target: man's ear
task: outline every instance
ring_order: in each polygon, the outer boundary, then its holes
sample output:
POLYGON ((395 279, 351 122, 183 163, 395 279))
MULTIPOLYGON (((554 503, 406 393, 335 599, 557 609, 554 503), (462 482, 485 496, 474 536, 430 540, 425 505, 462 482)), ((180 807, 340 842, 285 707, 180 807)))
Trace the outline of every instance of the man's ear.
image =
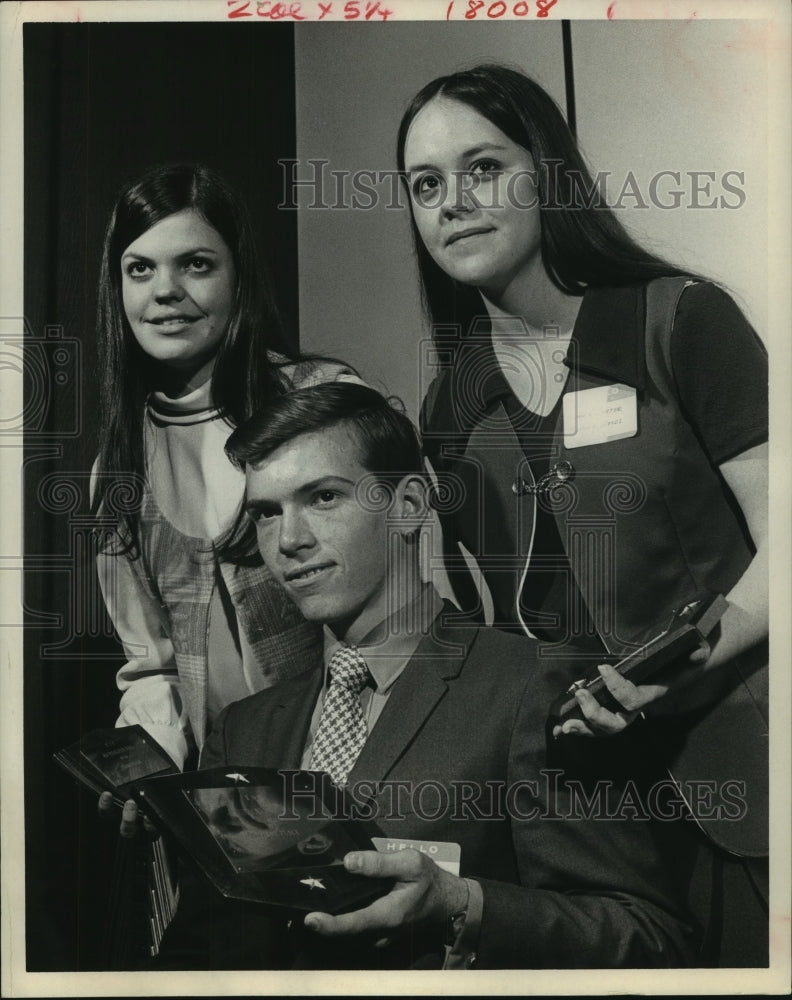
POLYGON ((397 485, 390 516, 393 520, 401 523, 400 530, 405 537, 416 535, 429 513, 427 492, 429 487, 424 476, 416 473, 412 473, 405 476, 397 485))

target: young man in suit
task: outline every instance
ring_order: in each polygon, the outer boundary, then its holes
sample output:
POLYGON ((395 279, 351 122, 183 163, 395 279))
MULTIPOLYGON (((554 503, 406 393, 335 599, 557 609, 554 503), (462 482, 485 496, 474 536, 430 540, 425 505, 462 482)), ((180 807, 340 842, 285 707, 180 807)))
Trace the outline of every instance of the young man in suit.
POLYGON ((235 431, 226 450, 246 472, 248 509, 266 565, 307 619, 326 625, 326 669, 302 672, 224 710, 202 753, 201 766, 235 765, 324 770, 358 798, 369 797, 384 837, 403 843, 460 845, 460 875, 436 865, 427 850, 355 851, 343 860, 348 871, 396 880, 391 890, 370 904, 339 915, 311 912, 297 933, 276 911, 225 902, 206 888, 188 888, 161 950, 160 967, 450 968, 680 966, 691 961, 695 937, 682 904, 685 866, 672 825, 650 821, 642 781, 635 776, 633 736, 599 741, 547 738, 547 706, 580 672, 575 662, 542 661, 532 640, 471 624, 422 581, 418 538, 428 510, 419 443, 410 421, 368 386, 332 383, 291 392, 235 431))

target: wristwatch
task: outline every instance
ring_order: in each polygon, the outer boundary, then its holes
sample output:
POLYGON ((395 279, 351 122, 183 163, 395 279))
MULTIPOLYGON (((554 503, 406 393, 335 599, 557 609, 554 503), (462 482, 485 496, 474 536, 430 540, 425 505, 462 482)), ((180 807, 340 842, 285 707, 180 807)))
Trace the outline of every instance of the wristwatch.
POLYGON ((468 910, 470 895, 470 885, 466 878, 465 881, 467 892, 467 896, 464 908, 454 913, 447 919, 446 932, 446 944, 453 946, 462 930, 464 926, 468 910))

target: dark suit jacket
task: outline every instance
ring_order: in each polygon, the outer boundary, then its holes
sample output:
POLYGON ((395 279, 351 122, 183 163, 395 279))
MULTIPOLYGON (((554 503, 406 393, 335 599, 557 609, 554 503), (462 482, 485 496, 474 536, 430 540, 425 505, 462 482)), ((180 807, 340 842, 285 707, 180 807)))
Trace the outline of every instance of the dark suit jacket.
MULTIPOLYGON (((633 818, 650 775, 638 774, 636 740, 546 739, 546 718, 549 702, 573 680, 580 669, 572 664, 537 661, 537 644, 526 638, 486 628, 442 626, 438 619, 432 635, 426 635, 399 680, 349 776, 350 789, 364 782, 377 787, 378 824, 387 837, 459 842, 461 846, 461 874, 477 879, 483 887, 484 908, 476 963, 478 967, 605 967, 680 966, 691 961, 695 936, 682 906, 686 866, 673 825, 633 818), (600 814, 608 816, 622 802, 622 818, 568 818, 577 793, 578 813, 585 811, 580 794, 591 797, 599 780, 600 814), (421 783, 426 781, 421 813, 414 810, 421 783), (396 812, 394 782, 406 782, 396 812), (449 790, 446 802, 438 788, 449 790)), ((288 957, 282 942, 270 948, 263 942, 273 929, 255 924, 260 918, 249 906, 231 919, 231 904, 205 900, 194 906, 188 891, 163 948, 162 967, 181 967, 191 949, 198 963, 230 968, 228 955, 218 955, 217 932, 228 938, 236 967, 277 962, 340 967, 440 965, 442 950, 439 936, 427 928, 402 937, 392 948, 375 952, 359 941, 300 942, 303 958, 288 957), (243 957, 240 935, 250 937, 255 953, 243 957), (195 928, 199 909, 206 933, 202 940, 195 928)), ((202 751, 201 766, 233 765, 298 768, 323 674, 315 669, 226 707, 202 751)))

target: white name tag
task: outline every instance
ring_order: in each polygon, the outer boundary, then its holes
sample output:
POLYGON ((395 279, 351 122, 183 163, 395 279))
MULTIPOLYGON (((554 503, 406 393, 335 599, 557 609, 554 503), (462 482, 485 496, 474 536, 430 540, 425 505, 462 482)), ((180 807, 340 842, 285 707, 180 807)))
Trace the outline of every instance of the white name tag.
POLYGON ((461 849, 460 845, 452 842, 440 842, 416 840, 406 840, 398 838, 372 837, 372 843, 377 851, 381 853, 392 853, 407 849, 412 849, 426 854, 440 867, 458 876, 460 871, 461 849))
POLYGON ((592 445, 635 436, 638 430, 636 389, 622 384, 615 384, 568 393, 563 398, 564 446, 569 449, 592 445))

